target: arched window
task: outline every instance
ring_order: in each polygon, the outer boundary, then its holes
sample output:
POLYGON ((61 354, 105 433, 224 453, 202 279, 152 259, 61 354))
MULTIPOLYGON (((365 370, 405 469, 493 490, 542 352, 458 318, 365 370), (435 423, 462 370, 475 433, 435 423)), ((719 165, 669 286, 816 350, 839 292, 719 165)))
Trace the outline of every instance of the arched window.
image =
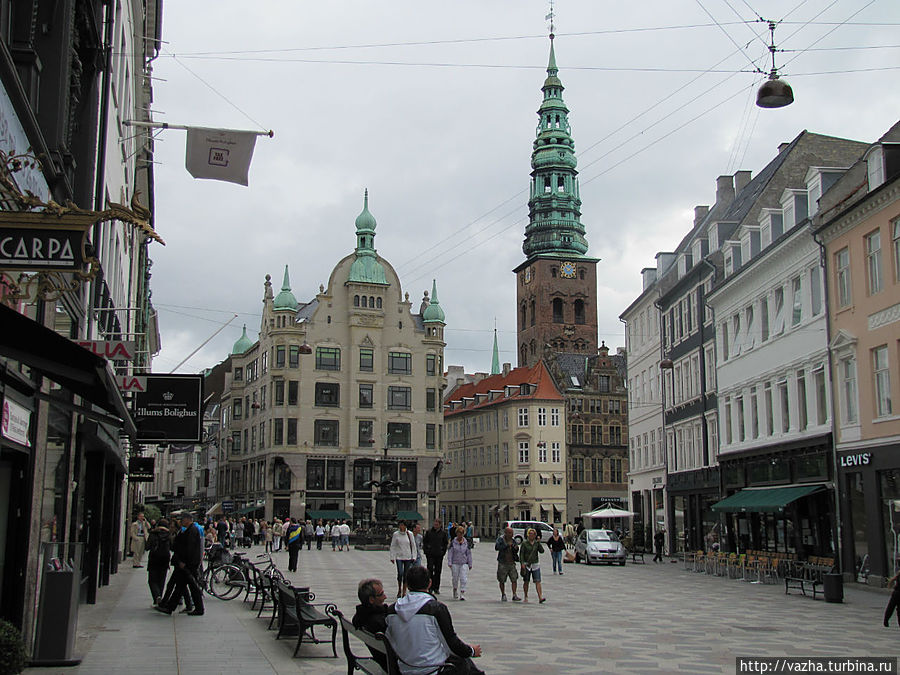
POLYGON ((527 362, 527 348, 525 344, 522 344, 520 351, 520 366, 524 366, 527 362))
POLYGON ((580 269, 579 272, 579 276, 581 280, 584 280, 585 278, 585 273, 584 269, 580 269))
POLYGON ((360 305, 360 296, 355 294, 353 302, 355 307, 359 307, 360 305))
POLYGON ((382 307, 382 299, 383 298, 380 297, 376 298, 376 307, 379 309, 383 308, 382 307))
POLYGON ((374 308, 375 306, 375 300, 374 296, 370 296, 369 299, 369 306, 370 308, 374 308))
POLYGON ((557 186, 557 191, 560 192, 564 192, 565 190, 565 180, 563 176, 559 176, 557 186))
POLYGON ((530 351, 532 355, 535 355, 536 351, 536 344, 535 340, 531 340, 530 345, 530 351))
POLYGON ((575 324, 585 324, 585 305, 582 299, 578 299, 574 302, 575 324))
POLYGON ((552 307, 553 323, 564 323, 563 312, 563 302, 560 298, 555 298, 552 302, 552 307))
POLYGON ((554 265, 550 270, 551 272, 551 276, 552 278, 556 278, 557 274, 557 269, 554 265))
POLYGON ((536 304, 533 298, 530 303, 531 317, 531 325, 534 326, 536 322, 536 304))
POLYGON ((367 298, 366 296, 362 296, 361 301, 361 306, 365 308, 366 306, 367 308, 367 298))
POLYGON ((521 323, 522 329, 525 329, 527 325, 526 306, 523 301, 521 308, 521 323))

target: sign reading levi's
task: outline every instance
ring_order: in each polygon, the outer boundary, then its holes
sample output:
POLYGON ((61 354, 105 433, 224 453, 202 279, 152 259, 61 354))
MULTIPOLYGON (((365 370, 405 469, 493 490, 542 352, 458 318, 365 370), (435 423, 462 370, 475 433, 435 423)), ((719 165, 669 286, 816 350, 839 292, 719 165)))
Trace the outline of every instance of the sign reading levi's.
POLYGON ((144 390, 133 389, 133 417, 137 430, 137 440, 144 442, 153 442, 200 443, 202 436, 202 375, 168 375, 148 374, 142 376, 146 381, 144 390))
POLYGON ((85 264, 82 245, 85 234, 85 229, 54 229, 1 227, 0 232, 0 269, 67 271, 81 269, 85 264))

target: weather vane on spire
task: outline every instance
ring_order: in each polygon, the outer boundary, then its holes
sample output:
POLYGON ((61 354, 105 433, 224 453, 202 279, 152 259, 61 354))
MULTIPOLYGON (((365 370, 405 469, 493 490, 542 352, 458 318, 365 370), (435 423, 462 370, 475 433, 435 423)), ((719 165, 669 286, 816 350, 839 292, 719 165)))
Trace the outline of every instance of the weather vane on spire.
POLYGON ((549 0, 550 9, 549 13, 545 16, 545 20, 549 21, 549 36, 552 41, 556 35, 554 35, 555 29, 555 17, 554 0, 549 0))

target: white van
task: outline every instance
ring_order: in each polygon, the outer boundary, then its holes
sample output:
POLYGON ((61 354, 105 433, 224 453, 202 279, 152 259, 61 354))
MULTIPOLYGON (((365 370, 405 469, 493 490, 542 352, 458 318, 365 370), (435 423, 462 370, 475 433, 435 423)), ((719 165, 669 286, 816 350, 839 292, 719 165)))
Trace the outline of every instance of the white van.
POLYGON ((536 529, 537 538, 545 543, 549 540, 553 533, 553 527, 547 523, 539 521, 531 521, 514 520, 504 522, 503 526, 503 530, 510 526, 513 530, 513 538, 518 545, 525 539, 529 528, 536 529))

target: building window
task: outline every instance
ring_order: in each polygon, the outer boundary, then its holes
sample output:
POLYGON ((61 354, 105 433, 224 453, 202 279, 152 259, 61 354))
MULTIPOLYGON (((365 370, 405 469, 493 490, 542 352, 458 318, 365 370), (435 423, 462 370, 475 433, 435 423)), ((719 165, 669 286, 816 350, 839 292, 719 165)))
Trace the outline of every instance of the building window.
POLYGON ((426 354, 426 375, 432 376, 437 374, 436 367, 436 355, 432 354, 426 354))
POLYGON ((884 417, 892 414, 891 389, 890 374, 888 360, 888 350, 887 345, 872 349, 874 382, 875 390, 876 417, 884 417))
POLYGON ((773 435, 774 423, 773 398, 771 383, 767 382, 764 386, 764 401, 765 423, 764 430, 767 437, 773 435))
POLYGON ((388 422, 387 426, 388 440, 388 447, 395 448, 411 448, 411 425, 407 423, 388 422))
POLYGON ((546 425, 547 419, 546 412, 546 408, 540 407, 537 410, 537 424, 542 427, 546 425))
POLYGON ((296 406, 298 404, 299 390, 299 381, 293 380, 288 382, 288 405, 292 406, 296 406))
POLYGON ((426 391, 426 410, 433 413, 436 409, 436 389, 432 388, 428 388, 426 391))
POLYGON ((610 440, 610 444, 619 446, 623 444, 622 437, 622 431, 620 427, 616 426, 611 426, 609 429, 610 440))
POLYGON ((852 300, 851 293, 850 259, 849 254, 849 248, 845 247, 835 254, 836 283, 837 287, 838 303, 840 307, 850 306, 852 300))
POLYGON ((322 347, 316 347, 316 369, 321 370, 328 370, 337 371, 341 369, 340 348, 322 347))
POLYGON ((527 427, 529 423, 529 412, 528 408, 519 408, 517 417, 518 423, 518 427, 527 427))
POLYGON ((824 368, 820 368, 814 371, 814 383, 816 394, 816 423, 821 426, 826 423, 828 415, 827 394, 824 368))
POLYGON ((811 310, 812 316, 817 316, 822 310, 822 291, 820 279, 820 269, 817 265, 810 270, 810 282, 811 310))
POLYGON ((338 428, 338 420, 315 420, 314 427, 315 436, 314 441, 317 446, 337 447, 339 444, 338 428))
POLYGON ((359 408, 373 408, 373 384, 367 383, 359 383, 359 408))
POLYGON ((598 457, 590 458, 590 471, 589 482, 598 483, 604 483, 603 474, 603 459, 598 457))
POLYGON ((561 460, 561 450, 559 442, 551 442, 551 462, 555 463, 559 463, 561 460))
POLYGON ((542 441, 538 443, 538 455, 539 453, 538 461, 541 463, 546 463, 548 455, 547 453, 546 442, 542 441))
POLYGON ((724 406, 724 414, 725 436, 726 444, 730 445, 733 441, 733 423, 731 399, 726 396, 724 406))
POLYGON ((353 486, 355 490, 363 490, 370 489, 370 482, 372 479, 372 470, 373 466, 370 462, 363 460, 358 460, 353 464, 354 473, 353 486))
POLYGON ((553 427, 560 427, 560 408, 552 408, 550 412, 550 425, 553 427))
POLYGON ((802 294, 801 277, 797 276, 792 281, 792 295, 793 299, 792 308, 792 318, 791 325, 796 326, 800 323, 802 316, 802 294))
POLYGON ((894 281, 900 283, 900 219, 895 219, 892 224, 892 247, 893 255, 894 281))
POLYGON ((552 319, 553 323, 564 323, 563 308, 563 302, 560 298, 555 298, 552 302, 552 319))
POLYGON ((518 444, 518 464, 528 464, 530 460, 530 447, 528 441, 520 441, 518 444))
POLYGON ((756 439, 759 435, 759 428, 758 413, 759 415, 757 392, 755 386, 750 393, 750 426, 751 438, 756 439))
POLYGON ((425 441, 426 449, 435 449, 435 424, 426 424, 426 439, 425 441))
POLYGON ((325 483, 325 460, 307 460, 307 489, 318 490, 324 489, 325 483))
POLYGON ((233 400, 232 411, 234 420, 238 420, 242 419, 243 401, 241 398, 236 398, 233 400))
POLYGON ((281 345, 275 347, 275 366, 278 368, 284 368, 285 364, 285 346, 281 345))
POLYGON ((295 345, 291 345, 289 348, 289 360, 288 364, 290 368, 299 368, 299 346, 295 345))
POLYGON ((760 302, 760 311, 761 333, 761 341, 764 342, 769 339, 769 326, 768 303, 768 298, 763 297, 760 302))
POLYGON ((865 237, 866 260, 866 264, 868 284, 868 290, 870 295, 880 292, 883 287, 881 257, 881 253, 880 230, 876 230, 865 237))
POLYGON ((239 367, 235 367, 233 371, 233 380, 236 382, 243 380, 243 368, 239 367))
POLYGON ((778 383, 781 412, 781 431, 786 434, 790 429, 789 393, 786 380, 778 383))
POLYGON ((388 389, 388 410, 411 410, 411 387, 390 386, 388 389))
POLYGON ((583 433, 584 428, 582 424, 572 424, 570 430, 570 442, 573 444, 583 444, 584 438, 583 439, 584 431, 583 433))
POLYGON ((287 426, 286 445, 297 445, 298 425, 298 420, 295 418, 289 418, 287 421, 287 426))
POLYGON ((784 308, 784 290, 783 286, 778 286, 774 292, 774 318, 773 335, 779 335, 783 332, 785 323, 784 308))
POLYGON ((324 382, 317 382, 315 385, 315 405, 319 406, 336 407, 340 405, 340 394, 339 396, 340 386, 338 383, 324 382))
POLYGON ((284 422, 282 418, 277 418, 273 420, 273 445, 283 445, 284 441, 284 422))
POLYGON ((802 431, 808 427, 808 411, 807 407, 808 401, 805 373, 801 370, 797 374, 798 429, 802 431))
POLYGON ((582 325, 586 323, 585 312, 585 303, 579 299, 574 302, 574 307, 575 323, 582 325))
POLYGON ((398 374, 407 375, 411 374, 411 354, 403 352, 389 352, 388 357, 388 372, 391 374, 398 374))
POLYGON ((858 418, 857 413, 857 389, 856 366, 855 359, 851 357, 840 360, 839 371, 842 396, 842 415, 844 424, 855 424, 858 418))
POLYGON ((610 478, 609 483, 620 483, 624 482, 623 471, 623 460, 620 458, 611 458, 609 461, 610 478))
POLYGON ((374 350, 367 348, 361 348, 359 358, 359 370, 362 372, 373 372, 374 368, 374 350))
POLYGON ((240 453, 242 449, 241 436, 240 431, 236 431, 232 433, 232 453, 240 453))
POLYGON ((326 490, 343 490, 345 482, 345 464, 343 460, 328 460, 326 467, 326 490))
POLYGON ((571 460, 571 481, 574 482, 581 483, 585 482, 584 467, 584 457, 573 457, 571 460))
POLYGON ((369 420, 359 420, 358 425, 358 445, 361 447, 370 447, 374 445, 374 430, 373 421, 369 420))

